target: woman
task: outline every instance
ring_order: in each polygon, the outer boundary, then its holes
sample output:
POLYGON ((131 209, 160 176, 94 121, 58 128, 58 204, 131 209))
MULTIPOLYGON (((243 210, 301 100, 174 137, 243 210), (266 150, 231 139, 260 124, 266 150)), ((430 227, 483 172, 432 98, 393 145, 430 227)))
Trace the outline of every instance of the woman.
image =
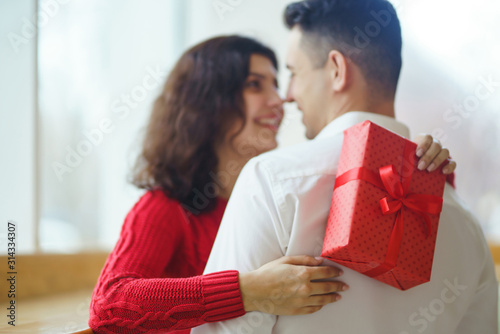
MULTIPOLYGON (((320 266, 321 260, 306 256, 287 257, 271 262, 252 273, 228 271, 202 275, 228 199, 241 168, 250 158, 277 147, 276 133, 283 117, 282 100, 278 95, 276 78, 277 62, 274 52, 252 39, 235 36, 213 38, 188 50, 180 59, 170 74, 162 92, 155 103, 133 179, 134 185, 148 190, 127 215, 118 242, 106 262, 92 296, 89 325, 97 333, 130 333, 160 330, 186 330, 204 323, 230 319, 254 310, 266 311, 257 307, 277 300, 272 291, 280 291, 280 304, 274 303, 273 314, 291 315, 312 313, 339 298, 338 292, 348 287, 340 281, 312 282, 308 279, 298 280, 298 274, 306 271, 315 279, 333 278, 342 275, 338 269, 320 266)), ((427 166, 433 161, 439 165, 449 154, 424 139, 421 147, 426 151, 427 166)))

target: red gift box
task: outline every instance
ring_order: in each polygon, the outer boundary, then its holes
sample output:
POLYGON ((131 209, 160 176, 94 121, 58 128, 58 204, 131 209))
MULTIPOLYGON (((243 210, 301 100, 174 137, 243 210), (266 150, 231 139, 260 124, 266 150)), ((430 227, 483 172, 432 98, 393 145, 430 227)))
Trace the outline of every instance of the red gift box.
POLYGON ((402 290, 430 281, 436 238, 446 176, 438 170, 432 173, 417 170, 416 144, 369 121, 365 121, 344 131, 344 137, 323 247, 321 256, 402 290))

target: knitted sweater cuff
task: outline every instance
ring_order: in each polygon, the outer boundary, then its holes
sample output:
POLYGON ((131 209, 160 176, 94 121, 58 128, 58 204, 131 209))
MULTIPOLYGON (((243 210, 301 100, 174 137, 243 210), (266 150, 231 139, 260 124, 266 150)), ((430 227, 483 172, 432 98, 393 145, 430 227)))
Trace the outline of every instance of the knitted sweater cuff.
POLYGON ((230 270, 203 275, 203 293, 207 310, 205 320, 207 322, 214 322, 226 320, 238 317, 245 314, 238 278, 238 271, 230 270))

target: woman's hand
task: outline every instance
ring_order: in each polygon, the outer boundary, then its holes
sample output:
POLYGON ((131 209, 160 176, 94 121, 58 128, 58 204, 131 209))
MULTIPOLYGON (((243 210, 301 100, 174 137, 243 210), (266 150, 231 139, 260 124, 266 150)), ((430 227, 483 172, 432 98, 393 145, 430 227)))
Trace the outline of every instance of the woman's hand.
POLYGON ((305 256, 286 256, 268 263, 256 270, 246 273, 240 273, 239 278, 244 307, 246 312, 257 311, 278 315, 296 315, 313 313, 319 310, 325 305, 339 300, 341 296, 335 292, 347 290, 348 286, 340 281, 311 282, 315 280, 339 277, 343 272, 337 268, 326 266, 319 266, 323 260, 305 256))
MULTIPOLYGON (((420 159, 418 165, 418 170, 424 170, 426 169, 430 172, 434 171, 437 168, 445 161, 449 158, 449 149, 443 148, 439 141, 435 139, 430 135, 426 134, 419 134, 413 141, 418 144, 416 154, 420 159)), ((455 161, 449 160, 448 164, 444 165, 442 171, 445 174, 451 174, 455 170, 457 165, 455 161)))

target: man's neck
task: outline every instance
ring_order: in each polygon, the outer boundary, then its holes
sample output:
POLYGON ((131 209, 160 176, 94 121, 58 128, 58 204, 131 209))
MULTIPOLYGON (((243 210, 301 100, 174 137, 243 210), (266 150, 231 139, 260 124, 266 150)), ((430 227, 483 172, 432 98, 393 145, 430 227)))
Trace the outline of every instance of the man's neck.
POLYGON ((343 108, 339 111, 333 112, 325 126, 332 121, 341 116, 349 112, 354 111, 361 111, 368 112, 385 116, 395 118, 394 100, 385 100, 371 103, 367 101, 362 103, 357 102, 355 103, 348 104, 343 108))
POLYGON ((388 117, 395 118, 395 113, 394 102, 393 100, 391 101, 384 101, 368 106, 367 112, 383 115, 388 117))

